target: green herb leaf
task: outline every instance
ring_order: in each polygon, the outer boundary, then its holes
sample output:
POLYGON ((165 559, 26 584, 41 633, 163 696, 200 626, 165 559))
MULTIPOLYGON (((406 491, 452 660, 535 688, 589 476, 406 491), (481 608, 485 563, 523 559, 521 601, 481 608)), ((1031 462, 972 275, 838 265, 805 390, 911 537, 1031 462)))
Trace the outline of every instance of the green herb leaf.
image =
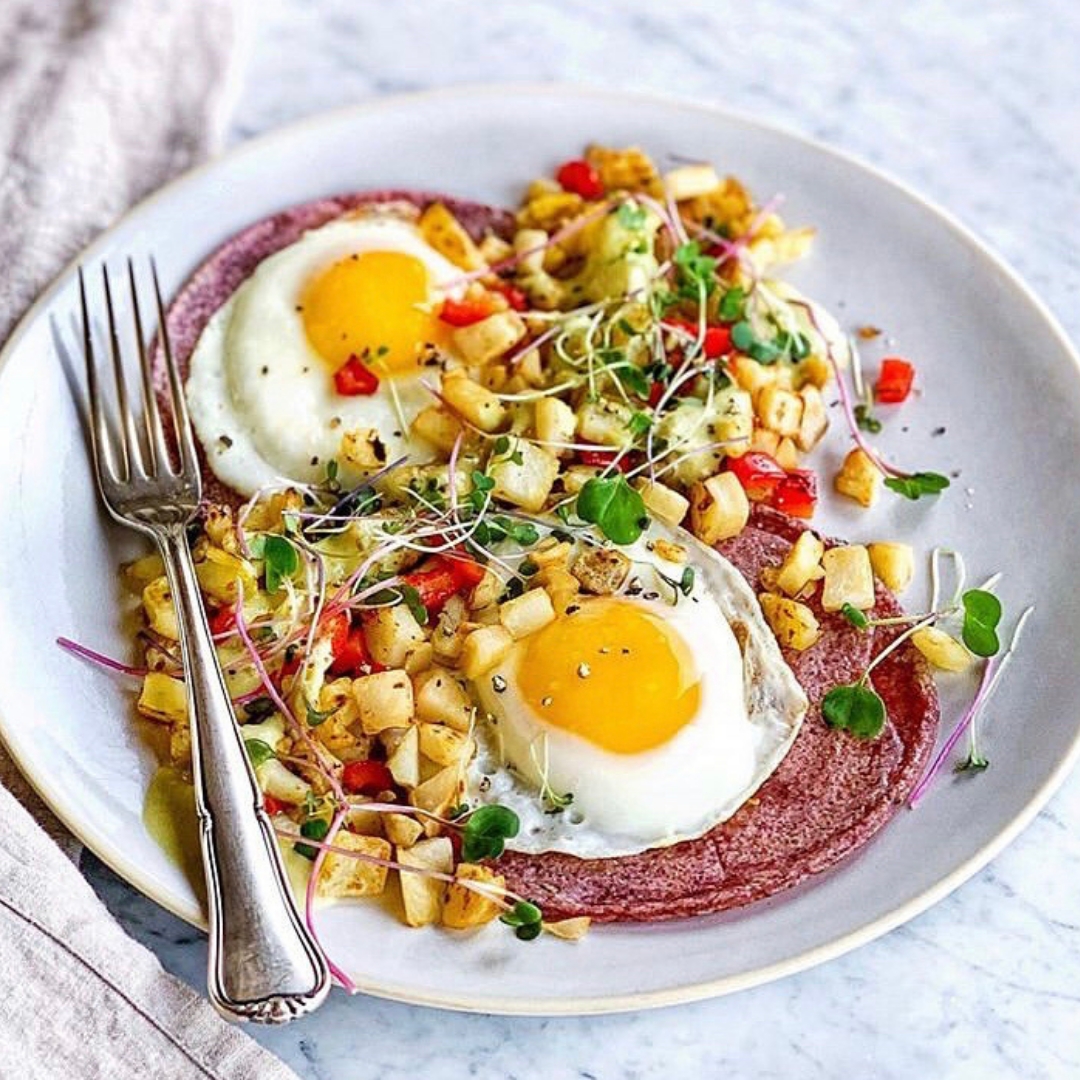
POLYGON ((852 625, 859 629, 865 629, 869 626, 869 621, 866 615, 860 610, 846 601, 841 607, 840 612, 847 620, 852 625))
POLYGON ((986 770, 989 766, 989 761, 980 754, 969 752, 968 757, 963 761, 957 764, 954 769, 955 772, 960 773, 968 772, 973 773, 977 773, 986 770))
POLYGON ((877 693, 862 683, 834 687, 825 697, 822 703, 822 713, 830 727, 846 729, 858 738, 871 739, 877 737, 883 729, 886 718, 886 709, 884 703, 877 693))
POLYGON ((534 940, 542 931, 542 913, 539 907, 527 901, 517 901, 511 909, 500 915, 500 921, 515 929, 515 935, 521 940, 525 941, 534 940))
POLYGON ((468 819, 462 834, 462 859, 467 862, 475 862, 488 858, 496 858, 504 852, 505 840, 517 835, 521 825, 515 812, 504 806, 493 804, 479 807, 468 819))
POLYGON ((868 405, 864 404, 857 404, 854 409, 854 415, 857 427, 861 430, 876 434, 882 430, 882 424, 877 418, 873 416, 868 405))
POLYGON ((403 584, 399 588, 402 599, 418 623, 422 626, 427 624, 429 616, 428 610, 422 601, 419 592, 413 585, 403 584))
POLYGON ((500 456, 504 454, 508 451, 510 444, 509 438, 505 435, 499 435, 496 439, 493 445, 493 451, 495 455, 500 456))
POLYGON ((719 318, 725 322, 734 322, 742 318, 746 295, 744 287, 736 286, 726 291, 721 299, 718 309, 719 318))
POLYGON ((985 590, 973 589, 963 593, 962 602, 964 613, 962 632, 963 642, 971 652, 980 657, 995 656, 1000 649, 1000 643, 996 630, 1002 615, 1001 603, 995 595, 985 590))
POLYGON ((651 417, 646 413, 638 411, 631 415, 627 425, 630 432, 635 438, 646 434, 651 427, 653 422, 651 417))
POLYGON ((884 483, 887 488, 911 500, 917 500, 924 495, 936 495, 951 485, 949 479, 939 474, 931 472, 918 472, 907 476, 886 478, 884 483))
POLYGON ((677 247, 673 255, 680 295, 687 299, 698 299, 702 294, 709 296, 717 284, 715 274, 717 263, 716 258, 702 254, 699 241, 690 241, 677 247))
POLYGON ((299 560, 296 549, 291 542, 282 536, 271 534, 265 537, 263 556, 265 563, 265 580, 267 590, 272 593, 279 590, 284 579, 292 576, 298 568, 299 560))
POLYGON ((615 476, 590 478, 579 492, 576 503, 576 513, 584 520, 598 526, 604 535, 614 543, 624 545, 633 543, 639 538, 648 519, 643 500, 639 492, 630 486, 621 472, 615 476))
POLYGON ((268 760, 276 756, 275 752, 271 746, 263 740, 255 738, 245 739, 245 746, 253 768, 257 769, 262 764, 268 760))
POLYGON ((308 727, 316 727, 322 724, 331 716, 338 711, 338 706, 325 711, 321 711, 314 708, 305 698, 305 704, 308 727))
POLYGON ((243 706, 247 722, 258 722, 265 719, 275 712, 276 708, 272 699, 267 696, 261 696, 248 702, 243 706))
MULTIPOLYGON (((310 818, 302 824, 300 829, 301 835, 308 839, 323 841, 329 832, 329 822, 323 818, 310 818)), ((319 849, 310 845, 298 842, 293 845, 296 853, 311 860, 316 859, 319 849)))
POLYGON ((731 342, 737 349, 743 352, 747 352, 756 340, 753 330, 750 323, 744 320, 736 323, 731 329, 731 342))
POLYGON ((689 596, 693 589, 695 580, 695 571, 693 567, 685 567, 679 582, 679 589, 684 596, 689 596))

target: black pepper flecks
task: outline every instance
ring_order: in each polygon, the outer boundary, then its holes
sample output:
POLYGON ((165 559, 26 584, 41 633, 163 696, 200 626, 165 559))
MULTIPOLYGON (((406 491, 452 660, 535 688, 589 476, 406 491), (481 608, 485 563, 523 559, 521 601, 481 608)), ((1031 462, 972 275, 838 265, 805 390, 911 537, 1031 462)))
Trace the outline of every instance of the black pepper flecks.
POLYGON ((947 430, 945 426, 939 426, 931 432, 932 437, 939 437, 945 435, 947 430))
POLYGON ((503 693, 507 688, 507 683, 505 678, 499 674, 492 677, 492 688, 497 693, 503 693))
POLYGON ((223 434, 219 436, 219 442, 224 449, 230 448, 233 444, 233 440, 227 435, 223 434))

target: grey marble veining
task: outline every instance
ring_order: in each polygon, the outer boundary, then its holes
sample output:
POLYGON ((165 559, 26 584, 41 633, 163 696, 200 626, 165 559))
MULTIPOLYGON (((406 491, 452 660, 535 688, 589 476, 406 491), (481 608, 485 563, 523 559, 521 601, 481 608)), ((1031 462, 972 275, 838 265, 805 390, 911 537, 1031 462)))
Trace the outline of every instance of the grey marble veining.
MULTIPOLYGON (((1046 299, 1074 338, 1080 337, 1080 7, 1069 0, 858 5, 811 0, 760 3, 531 0, 486 5, 464 0, 264 0, 258 6, 255 47, 232 128, 234 141, 311 112, 383 94, 461 82, 561 80, 658 91, 728 105, 829 141, 889 170, 950 209, 1003 254, 1046 299)), ((617 1017, 540 1020, 457 1015, 338 995, 317 1017, 289 1028, 253 1032, 309 1080, 487 1077, 595 1078, 601 1080, 730 1076, 764 1078, 1080 1077, 1080 776, 1074 776, 1031 827, 985 871, 930 911, 888 936, 832 963, 772 985, 713 1002, 617 1017)), ((167 968, 201 988, 206 946, 200 936, 139 896, 91 858, 87 873, 129 932, 153 948, 167 968)))

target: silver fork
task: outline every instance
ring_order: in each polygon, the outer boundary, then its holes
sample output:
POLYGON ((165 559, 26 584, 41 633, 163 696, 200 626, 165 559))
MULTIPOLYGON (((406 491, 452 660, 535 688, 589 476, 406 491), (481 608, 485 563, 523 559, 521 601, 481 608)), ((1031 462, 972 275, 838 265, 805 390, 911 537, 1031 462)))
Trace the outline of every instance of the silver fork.
POLYGON ((216 657, 187 541, 186 527, 196 514, 202 490, 195 444, 180 378, 170 345, 156 266, 151 262, 159 340, 167 371, 180 470, 173 469, 156 398, 141 318, 134 266, 129 258, 127 265, 136 346, 141 368, 145 450, 128 402, 122 355, 107 266, 102 267, 104 296, 119 418, 118 440, 112 438, 99 390, 86 287, 81 267, 79 279, 95 473, 102 500, 113 518, 152 537, 161 551, 177 613, 191 724, 193 772, 209 910, 208 992, 211 1001, 226 1018, 280 1023, 316 1009, 328 994, 330 979, 327 962, 293 904, 277 844, 216 657))

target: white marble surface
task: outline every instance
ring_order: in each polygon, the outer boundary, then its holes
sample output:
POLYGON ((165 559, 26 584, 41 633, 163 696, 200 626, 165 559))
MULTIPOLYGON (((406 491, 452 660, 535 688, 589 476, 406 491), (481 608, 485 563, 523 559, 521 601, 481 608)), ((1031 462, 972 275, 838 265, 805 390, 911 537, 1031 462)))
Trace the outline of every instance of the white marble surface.
MULTIPOLYGON (((951 209, 1006 256, 1050 303, 1075 339, 1080 339, 1080 9, 1073 0, 1044 0, 1038 6, 993 0, 864 5, 809 0, 759 3, 524 0, 502 4, 433 0, 260 0, 252 60, 232 126, 234 141, 317 110, 384 94, 460 82, 557 79, 666 92, 726 104, 826 139, 890 170, 951 209)), ((658 1012, 599 1018, 540 1020, 457 1015, 338 995, 318 1016, 291 1027, 254 1033, 309 1080, 531 1076, 547 1078, 818 1077, 1080 1077, 1080 776, 1075 776, 1020 839, 969 884, 906 927, 830 965, 730 998, 658 1012)), ((90 858, 87 873, 130 932, 153 948, 167 967, 200 988, 204 981, 205 945, 198 935, 143 899, 90 858)))

